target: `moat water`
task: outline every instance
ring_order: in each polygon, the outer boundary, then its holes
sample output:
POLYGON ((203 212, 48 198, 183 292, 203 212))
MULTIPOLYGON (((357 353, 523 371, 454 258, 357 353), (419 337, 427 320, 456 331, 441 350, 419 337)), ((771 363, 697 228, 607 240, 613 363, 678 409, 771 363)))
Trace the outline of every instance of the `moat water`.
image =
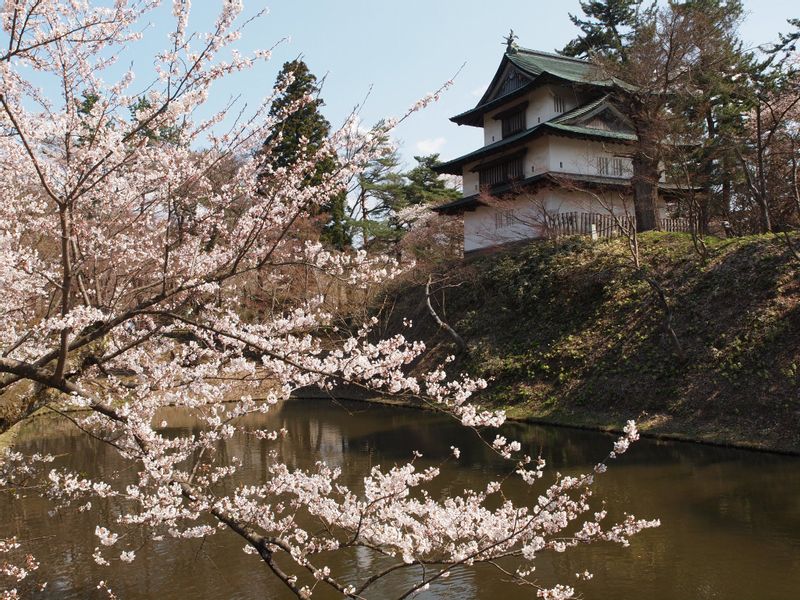
MULTIPOLYGON (((662 527, 639 534, 628 548, 602 544, 537 558, 537 572, 540 583, 573 582, 584 598, 626 600, 788 600, 800 597, 800 458, 682 443, 642 440, 615 463, 597 484, 597 498, 605 498, 613 516, 625 511, 644 518, 661 518, 662 527), (576 582, 574 574, 589 569, 595 577, 587 582, 576 582)), ((95 586, 103 579, 120 599, 279 599, 291 597, 255 556, 245 554, 239 537, 226 531, 201 541, 143 540, 133 564, 102 567, 92 561, 95 524, 113 524, 114 508, 98 501, 90 512, 62 511, 52 515, 51 503, 31 493, 17 501, 0 494, 0 536, 17 535, 42 563, 32 580, 49 582, 44 591, 31 593, 30 598, 107 598, 95 586)), ((307 467, 320 460, 342 467, 352 484, 372 466, 407 462, 414 448, 425 454, 421 464, 438 464, 454 444, 463 451, 459 463, 445 469, 440 493, 480 487, 497 476, 503 466, 471 433, 446 418, 419 411, 385 406, 298 399, 259 419, 289 430, 289 436, 278 445, 282 459, 292 467, 307 467)), ((17 449, 58 454, 57 466, 67 466, 90 477, 116 473, 123 481, 134 476, 110 448, 83 435, 66 422, 38 418, 19 437, 17 449)), ((586 472, 609 451, 614 438, 604 434, 564 428, 509 423, 505 433, 548 461, 549 474, 586 472)), ((451 578, 424 593, 421 598, 511 600, 536 597, 533 591, 506 581, 489 567, 456 571, 451 578)), ((221 451, 244 460, 243 481, 256 482, 265 475, 265 456, 276 444, 243 436, 232 439, 221 451)), ((330 565, 339 574, 362 579, 376 560, 367 553, 353 553, 330 565)), ((369 598, 392 598, 410 583, 413 573, 385 581, 369 598)), ((169 427, 177 431, 194 426, 177 412, 168 416, 169 427)), ((525 487, 521 485, 510 490, 516 500, 524 500, 525 487)))

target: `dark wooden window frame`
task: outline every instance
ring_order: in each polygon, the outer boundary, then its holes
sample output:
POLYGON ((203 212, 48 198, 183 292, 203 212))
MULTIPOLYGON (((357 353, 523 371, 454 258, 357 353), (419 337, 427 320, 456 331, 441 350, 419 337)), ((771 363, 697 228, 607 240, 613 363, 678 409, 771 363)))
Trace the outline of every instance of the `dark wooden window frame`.
POLYGON ((526 112, 529 102, 524 101, 496 114, 493 118, 501 121, 502 138, 505 138, 525 130, 527 128, 526 117, 526 112))
POLYGON ((480 187, 487 186, 491 187, 504 184, 524 178, 524 161, 525 151, 501 157, 496 160, 478 165, 472 171, 478 171, 480 187))
POLYGON ((617 177, 624 177, 626 173, 626 166, 623 157, 617 156, 613 156, 611 163, 611 170, 613 175, 617 177))
POLYGON ((597 161, 597 174, 604 176, 609 176, 611 167, 611 158, 607 156, 598 156, 597 161))

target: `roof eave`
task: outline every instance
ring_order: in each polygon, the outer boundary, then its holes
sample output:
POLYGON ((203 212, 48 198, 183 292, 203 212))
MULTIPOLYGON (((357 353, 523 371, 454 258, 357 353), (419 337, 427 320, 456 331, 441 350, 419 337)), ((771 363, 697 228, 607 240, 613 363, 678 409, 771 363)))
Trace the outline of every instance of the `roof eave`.
POLYGON ((474 108, 454 116, 448 120, 459 125, 466 125, 478 127, 483 127, 484 123, 483 118, 486 113, 498 108, 505 104, 525 95, 533 88, 540 84, 539 78, 537 76, 528 83, 520 88, 483 104, 479 104, 474 108))
POLYGON ((463 169, 461 165, 451 165, 451 163, 455 161, 450 161, 447 163, 443 163, 432 167, 433 171, 441 175, 446 174, 461 176, 462 174, 462 169, 463 169))
POLYGON ((548 122, 541 125, 547 128, 548 132, 555 135, 580 139, 597 139, 625 145, 636 143, 635 137, 621 137, 605 134, 603 129, 596 132, 590 131, 578 131, 570 130, 559 127, 552 123, 548 122))
POLYGON ((479 149, 473 152, 440 164, 433 167, 433 170, 441 174, 462 175, 462 170, 463 166, 471 162, 480 160, 486 156, 499 152, 506 152, 516 148, 518 144, 523 144, 538 136, 544 131, 543 126, 546 124, 540 124, 524 132, 521 132, 517 138, 502 140, 479 149))
POLYGON ((443 205, 431 207, 431 210, 440 214, 452 215, 475 210, 484 203, 480 201, 480 194, 475 194, 443 205))
POLYGON ((532 79, 529 83, 514 91, 486 102, 481 101, 474 108, 449 118, 450 121, 459 125, 465 125, 477 127, 483 127, 484 123, 483 118, 485 114, 500 107, 505 104, 518 98, 523 96, 540 85, 553 82, 576 86, 598 87, 598 83, 588 82, 577 82, 546 71, 538 75, 531 75, 532 79))

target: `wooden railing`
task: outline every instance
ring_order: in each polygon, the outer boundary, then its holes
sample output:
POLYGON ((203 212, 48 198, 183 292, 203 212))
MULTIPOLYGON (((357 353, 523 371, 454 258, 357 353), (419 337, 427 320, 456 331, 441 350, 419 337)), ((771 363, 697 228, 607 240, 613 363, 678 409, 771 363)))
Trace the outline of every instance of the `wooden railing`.
MULTIPOLYGON (((547 216, 546 221, 546 230, 549 237, 555 238, 574 235, 583 235, 590 236, 594 239, 610 239, 624 235, 625 231, 635 231, 636 223, 634 215, 622 215, 616 216, 605 213, 564 212, 547 216)), ((660 230, 668 232, 692 232, 692 219, 684 217, 682 218, 665 218, 659 220, 660 230)))
POLYGON ((682 218, 666 218, 660 220, 661 230, 669 232, 692 232, 693 219, 686 217, 682 218))
POLYGON ((594 239, 610 239, 624 234, 624 230, 635 230, 635 218, 631 215, 614 216, 610 214, 577 212, 566 212, 553 215, 547 217, 547 230, 550 237, 559 237, 573 235, 585 235, 590 236, 594 239))

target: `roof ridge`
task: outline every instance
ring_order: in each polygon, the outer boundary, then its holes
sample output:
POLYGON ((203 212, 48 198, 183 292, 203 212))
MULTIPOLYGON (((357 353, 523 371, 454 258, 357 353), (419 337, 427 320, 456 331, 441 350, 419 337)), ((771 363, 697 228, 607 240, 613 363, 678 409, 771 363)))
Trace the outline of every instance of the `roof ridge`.
POLYGON ((551 128, 566 131, 570 131, 603 137, 632 141, 636 141, 637 137, 635 133, 630 133, 617 131, 598 129, 581 125, 573 125, 549 121, 541 125, 551 128))
POLYGON ((571 57, 557 53, 554 53, 526 48, 518 47, 517 52, 541 56, 551 58, 574 62, 586 65, 593 65, 590 61, 574 57, 571 57))

